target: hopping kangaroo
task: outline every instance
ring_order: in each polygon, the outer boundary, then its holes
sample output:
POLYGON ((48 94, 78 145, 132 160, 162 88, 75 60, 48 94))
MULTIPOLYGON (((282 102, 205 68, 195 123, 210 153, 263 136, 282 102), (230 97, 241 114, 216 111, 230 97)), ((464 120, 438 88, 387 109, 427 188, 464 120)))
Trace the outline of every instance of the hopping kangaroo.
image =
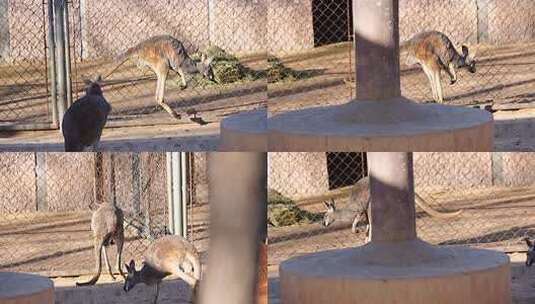
MULTIPOLYGON (((369 191, 369 177, 365 177, 361 179, 352 187, 348 205, 344 208, 336 209, 334 198, 329 202, 324 202, 326 209, 323 220, 323 225, 327 227, 336 221, 345 222, 352 222, 352 232, 355 233, 357 232, 356 226, 364 219, 366 226, 366 233, 369 240, 370 225, 369 218, 370 207, 369 209, 371 199, 369 191)), ((451 212, 440 212, 434 209, 419 195, 415 192, 415 203, 427 213, 432 216, 440 218, 449 218, 457 216, 461 214, 463 210, 459 210, 451 212)))
POLYGON ((427 31, 417 34, 409 40, 400 45, 400 54, 407 56, 406 64, 411 65, 417 63, 421 66, 430 83, 434 100, 439 103, 443 103, 443 96, 441 80, 441 71, 443 70, 450 76, 450 84, 452 85, 457 81, 456 68, 466 68, 472 73, 476 73, 476 67, 475 54, 469 54, 468 46, 462 45, 462 54, 459 54, 449 38, 443 33, 436 31, 427 31))
POLYGON ((93 232, 95 259, 96 257, 96 274, 87 282, 81 283, 77 282, 76 286, 94 285, 100 277, 102 261, 102 253, 104 253, 105 262, 111 277, 115 280, 108 258, 106 248, 110 245, 115 244, 117 251, 117 267, 122 277, 126 277, 121 268, 121 258, 124 241, 124 233, 123 222, 124 218, 123 211, 114 204, 104 203, 94 212, 92 217, 91 226, 93 232))
POLYGON ((92 146, 93 150, 97 150, 101 135, 111 109, 110 105, 104 98, 100 84, 101 78, 90 81, 86 81, 85 95, 73 103, 65 113, 62 122, 61 127, 64 138, 64 147, 66 152, 78 152, 83 151, 88 147, 92 146))
POLYGON ((132 259, 129 265, 126 265, 128 273, 123 289, 127 292, 133 288, 136 284, 141 283, 155 287, 155 295, 153 303, 157 303, 159 292, 159 285, 164 277, 174 274, 186 282, 192 289, 193 298, 197 298, 198 283, 201 278, 201 266, 199 254, 193 245, 183 238, 179 236, 165 236, 152 243, 144 254, 144 262, 140 271, 135 270, 135 263, 132 259))
POLYGON ((146 67, 150 68, 157 76, 156 96, 156 102, 175 119, 180 119, 181 116, 172 109, 164 100, 165 88, 165 84, 168 76, 169 70, 173 70, 180 75, 183 89, 187 87, 186 75, 196 73, 200 73, 209 80, 214 81, 214 77, 212 67, 213 58, 208 59, 204 54, 201 61, 194 61, 188 54, 186 49, 180 41, 171 36, 165 35, 160 36, 156 36, 144 41, 129 49, 123 54, 116 59, 118 65, 114 70, 128 60, 134 62, 139 68, 143 69, 146 67))

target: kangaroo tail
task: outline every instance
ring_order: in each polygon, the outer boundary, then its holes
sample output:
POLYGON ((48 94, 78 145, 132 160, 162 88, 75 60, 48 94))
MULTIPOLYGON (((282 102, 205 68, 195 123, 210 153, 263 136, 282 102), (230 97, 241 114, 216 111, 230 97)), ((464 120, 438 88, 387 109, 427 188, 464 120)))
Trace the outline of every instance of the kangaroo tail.
POLYGON ((114 68, 109 72, 102 77, 103 80, 107 78, 117 71, 125 62, 129 60, 131 56, 135 54, 139 49, 139 45, 129 49, 125 52, 114 58, 113 62, 115 62, 114 68))
POLYGON ((416 204, 420 207, 427 213, 432 216, 445 219, 448 218, 452 218, 460 215, 463 211, 463 210, 452 211, 446 212, 438 211, 430 206, 419 194, 415 193, 415 200, 416 204))
POLYGON ((100 245, 96 251, 98 250, 98 252, 95 252, 97 261, 96 262, 96 272, 95 274, 89 281, 85 282, 76 282, 77 287, 78 286, 84 286, 93 285, 96 283, 100 276, 102 263, 101 258, 103 245, 101 243, 100 245))

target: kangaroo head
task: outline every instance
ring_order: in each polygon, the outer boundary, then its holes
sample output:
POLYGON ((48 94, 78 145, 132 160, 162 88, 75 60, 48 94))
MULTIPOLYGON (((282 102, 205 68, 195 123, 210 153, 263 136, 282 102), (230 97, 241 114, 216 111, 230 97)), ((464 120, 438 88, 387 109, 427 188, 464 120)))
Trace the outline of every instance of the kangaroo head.
POLYGON ((476 67, 475 52, 474 52, 470 54, 469 51, 468 47, 466 45, 462 45, 462 53, 459 64, 459 67, 466 67, 471 73, 475 73, 476 71, 476 67))
POLYGON ((215 81, 212 65, 214 59, 213 57, 209 58, 204 54, 202 54, 201 59, 201 61, 197 62, 196 65, 197 69, 203 76, 205 78, 211 81, 215 81))
POLYGON ((101 87, 102 78, 100 74, 98 76, 91 80, 84 80, 85 86, 85 91, 86 95, 103 95, 103 93, 101 87))
POLYGON ((535 260, 535 248, 533 243, 528 237, 524 238, 524 239, 528 247, 528 250, 526 254, 526 263, 525 261, 526 266, 530 267, 533 263, 535 260))
POLYGON ((325 227, 331 225, 335 220, 335 218, 334 213, 336 209, 334 200, 332 198, 330 202, 326 201, 325 200, 324 204, 326 208, 326 212, 324 214, 323 220, 323 224, 325 227))
POLYGON ((134 260, 131 260, 129 264, 125 264, 127 271, 127 276, 125 280, 124 287, 124 291, 127 292, 134 288, 135 285, 141 282, 140 273, 140 272, 135 270, 135 264, 134 260))

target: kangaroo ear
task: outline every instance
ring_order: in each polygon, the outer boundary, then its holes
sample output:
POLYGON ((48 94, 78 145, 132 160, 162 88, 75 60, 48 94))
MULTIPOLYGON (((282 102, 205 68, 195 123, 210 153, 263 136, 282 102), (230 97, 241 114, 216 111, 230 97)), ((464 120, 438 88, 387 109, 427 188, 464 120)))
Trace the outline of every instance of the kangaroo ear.
POLYGON ((466 45, 462 45, 462 52, 464 57, 467 57, 469 54, 469 50, 467 46, 466 45))
POLYGON ((525 238, 524 239, 528 247, 531 248, 533 247, 533 242, 532 244, 531 240, 527 237, 525 238))
POLYGON ((326 208, 327 210, 328 208, 328 210, 332 208, 330 203, 327 201, 325 201, 323 202, 326 208))
POLYGON ((130 270, 133 271, 135 270, 135 261, 133 260, 131 260, 127 269, 129 269, 130 272, 130 270))

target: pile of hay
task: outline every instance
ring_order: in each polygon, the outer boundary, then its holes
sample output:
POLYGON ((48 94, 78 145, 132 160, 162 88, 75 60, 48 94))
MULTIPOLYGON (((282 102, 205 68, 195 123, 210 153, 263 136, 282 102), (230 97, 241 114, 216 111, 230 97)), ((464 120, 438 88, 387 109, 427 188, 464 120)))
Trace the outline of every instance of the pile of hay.
MULTIPOLYGON (((214 57, 213 68, 214 76, 216 83, 211 82, 200 75, 196 75, 195 78, 196 82, 202 86, 218 84, 227 84, 242 81, 249 81, 261 78, 256 73, 241 64, 237 57, 227 53, 225 50, 217 46, 211 46, 204 51, 209 58, 214 57)), ((201 56, 200 52, 192 55, 192 58, 196 60, 200 60, 201 56)))
POLYGON ((274 57, 270 57, 268 60, 267 78, 269 83, 289 82, 298 80, 308 78, 310 77, 309 73, 305 72, 299 72, 285 66, 278 58, 274 57))
MULTIPOLYGON (((285 66, 278 58, 272 57, 268 57, 268 66, 267 70, 253 70, 243 65, 236 56, 230 54, 218 46, 212 45, 204 51, 209 58, 214 57, 213 68, 215 83, 203 78, 202 75, 194 75, 192 79, 197 86, 205 87, 207 86, 253 81, 267 78, 268 83, 290 82, 312 77, 311 73, 304 71, 296 71, 285 66)), ((201 60, 201 53, 195 53, 190 56, 195 60, 201 60)))
POLYGON ((322 215, 309 212, 301 209, 290 199, 271 189, 268 192, 268 224, 274 227, 290 226, 300 224, 309 224, 322 219, 322 215))

